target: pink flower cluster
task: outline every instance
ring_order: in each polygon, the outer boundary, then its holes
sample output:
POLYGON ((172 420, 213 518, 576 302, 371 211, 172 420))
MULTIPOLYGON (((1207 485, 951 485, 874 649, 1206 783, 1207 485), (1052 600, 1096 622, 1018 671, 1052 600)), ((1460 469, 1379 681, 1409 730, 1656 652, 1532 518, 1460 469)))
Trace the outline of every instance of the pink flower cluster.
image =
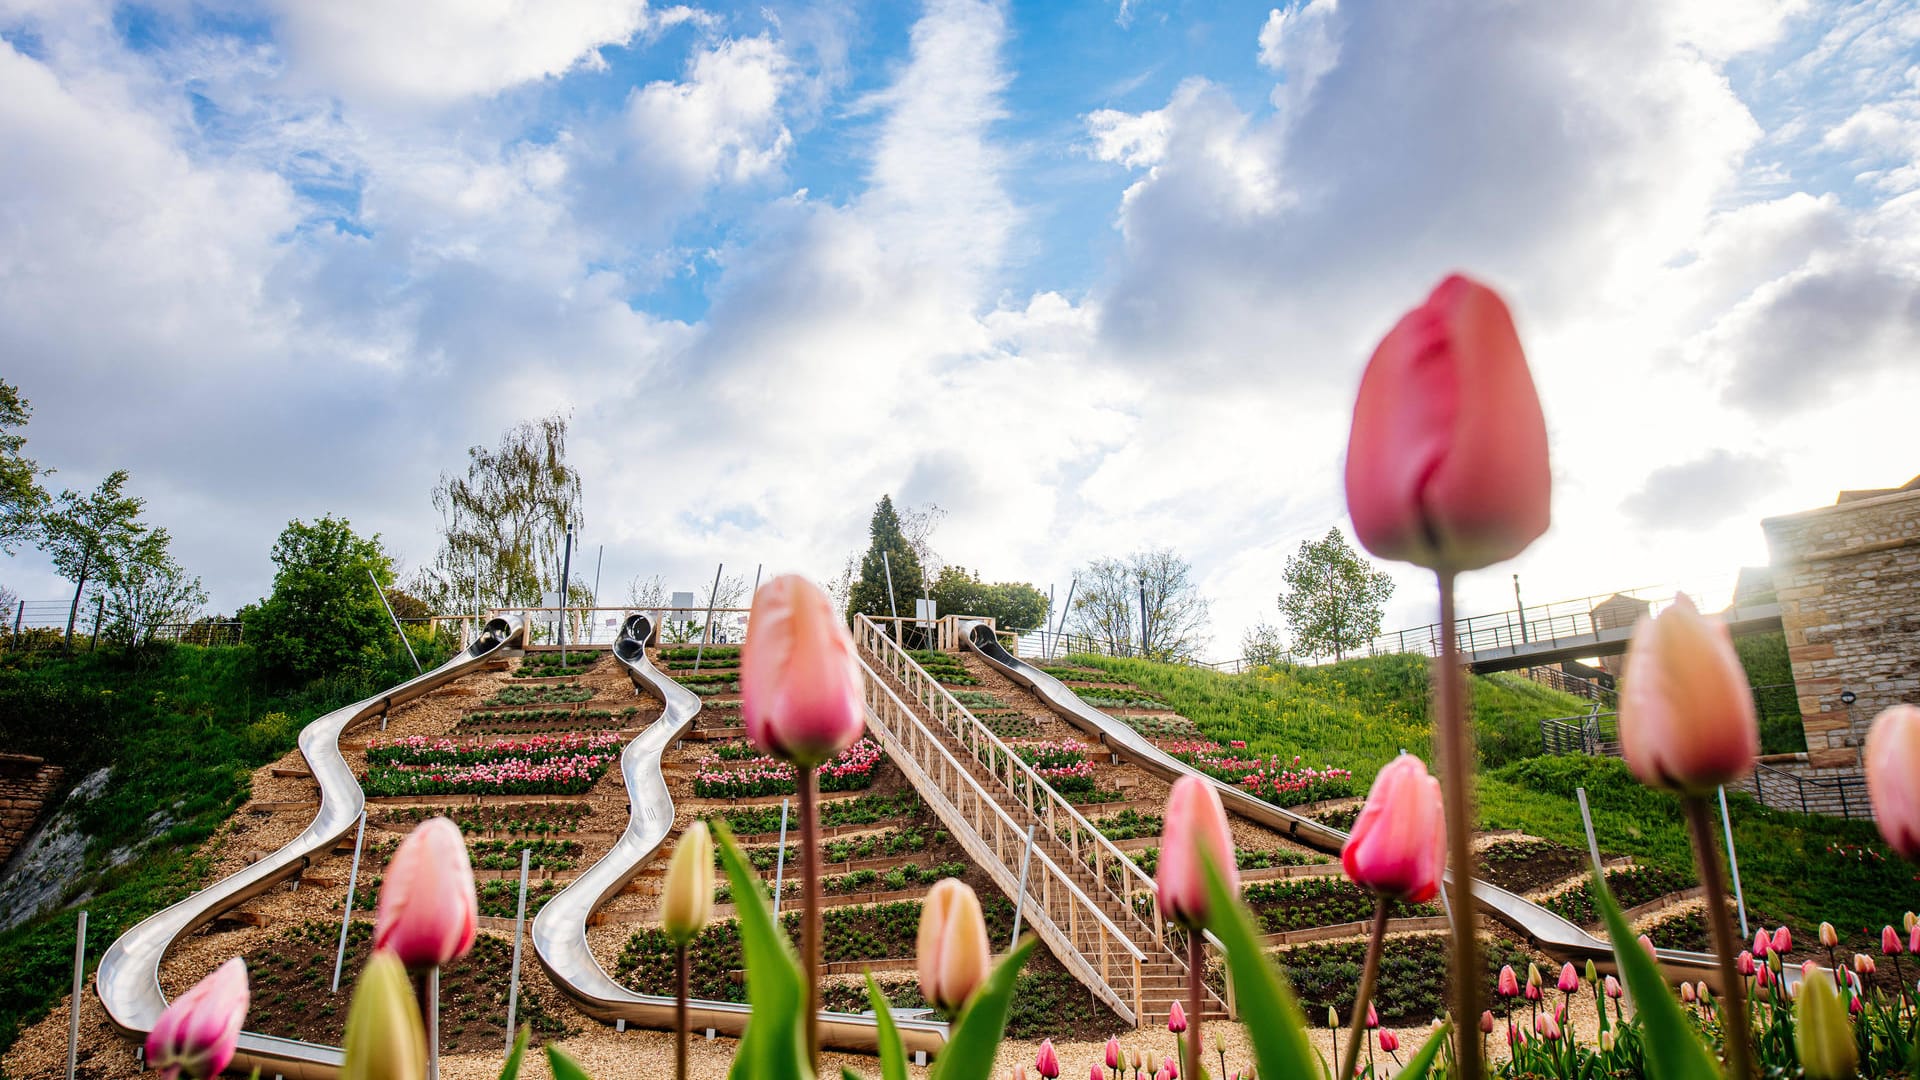
MULTIPOLYGON (((766 756, 729 760, 717 757, 703 759, 694 778, 694 795, 703 798, 735 798, 794 793, 797 789, 796 770, 792 764, 766 756)), ((840 791, 864 789, 869 786, 882 756, 878 742, 864 737, 816 769, 820 791, 840 791)))
POLYGON ((372 768, 362 783, 368 795, 449 794, 583 794, 604 774, 617 755, 609 753, 559 754, 539 759, 517 757, 461 764, 381 765, 372 768))
POLYGON ((478 764, 512 758, 542 760, 547 758, 601 753, 621 744, 623 738, 616 732, 570 732, 550 735, 539 735, 518 739, 464 742, 446 738, 430 738, 426 736, 404 736, 382 741, 377 737, 369 742, 367 758, 371 765, 412 766, 478 764))
POLYGON ((1088 747, 1076 741, 1068 739, 1057 741, 1040 741, 1016 743, 1011 746, 1017 756, 1045 776, 1047 770, 1087 762, 1088 747))
POLYGON ((1351 795, 1354 791, 1351 773, 1346 769, 1301 767, 1297 754, 1290 761, 1278 755, 1263 757, 1233 753, 1246 747, 1244 741, 1235 741, 1231 750, 1205 740, 1186 740, 1168 744, 1165 748, 1170 755, 1213 777, 1236 785, 1254 795, 1277 805, 1288 806, 1351 795))

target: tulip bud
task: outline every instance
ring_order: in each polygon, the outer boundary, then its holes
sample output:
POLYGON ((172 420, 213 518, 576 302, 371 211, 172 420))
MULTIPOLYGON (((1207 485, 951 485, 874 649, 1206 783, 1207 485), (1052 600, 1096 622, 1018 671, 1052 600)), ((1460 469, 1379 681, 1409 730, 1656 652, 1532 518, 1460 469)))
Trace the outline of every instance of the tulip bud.
POLYGON ((1551 1015, 1540 1016, 1542 1036, 1549 1041, 1558 1041, 1562 1034, 1559 1022, 1551 1015))
POLYGON ((706 924, 711 912, 714 887, 714 855, 711 837, 706 821, 695 821, 685 829, 669 863, 662 895, 661 920, 667 936, 678 946, 688 945, 706 924))
POLYGON ((1099 1062, 1091 1065, 1089 1076, 1089 1080, 1107 1080, 1099 1062))
POLYGON ((1503 965, 1498 975, 1497 992, 1500 996, 1510 998, 1519 995, 1520 989, 1516 974, 1511 965, 1503 965))
POLYGON ((1027 1080, 1027 1071, 1024 1064, 1016 1062, 1012 1067, 1010 1071, 1010 1076, 1011 1080, 1027 1080))
POLYGON ((1792 936, 1790 931, 1786 926, 1782 925, 1775 930, 1771 938, 1773 952, 1783 954, 1792 951, 1792 936))
POLYGON ((1920 861, 1920 706, 1905 704, 1886 709, 1875 718, 1865 741, 1864 762, 1869 795, 1877 825, 1888 845, 1907 859, 1920 861))
POLYGON ((1688 598, 1680 596, 1656 618, 1641 618, 1629 646, 1627 666, 1634 672, 1621 689, 1618 710, 1619 738, 1624 759, 1643 783, 1696 795, 1712 792, 1718 785, 1734 781, 1751 770, 1759 752, 1758 727, 1749 683, 1725 627, 1701 617, 1688 598))
POLYGON ((1564 993, 1571 993, 1579 988, 1579 978, 1572 964, 1568 962, 1563 964, 1557 983, 1557 988, 1564 993))
POLYGON ((1600 1032, 1598 1041, 1601 1052, 1606 1053, 1610 1053, 1613 1049, 1615 1041, 1614 1033, 1611 1029, 1607 1029, 1600 1032))
POLYGON ((1541 1001, 1543 984, 1540 972, 1537 965, 1530 963, 1528 976, 1525 987, 1525 996, 1528 1001, 1541 1001))
POLYGON ((957 878, 943 878, 930 889, 923 904, 917 939, 917 966, 922 993, 928 1002, 949 1012, 958 1012, 986 977, 990 951, 982 910, 974 890, 957 878))
POLYGON ((1846 1080, 1854 1075, 1858 1059, 1854 1036, 1838 990, 1830 980, 1807 979, 1798 997, 1794 1011, 1796 1020, 1795 1041, 1802 1067, 1809 1080, 1846 1080))
POLYGON ((860 671, 851 637, 826 594, 803 576, 781 575, 761 587, 753 600, 749 634, 740 654, 741 714, 750 739, 759 749, 800 766, 818 766, 859 738, 865 725, 860 671))
POLYGON ((1526 1045, 1529 1039, 1523 1026, 1509 1024, 1509 1038, 1511 1046, 1518 1047, 1526 1045))
POLYGON ((1367 1009, 1366 1020, 1366 1027, 1369 1029, 1377 1029, 1380 1025, 1379 1017, 1372 1002, 1369 1002, 1367 1009))
POLYGON ((1870 976, 1876 973, 1877 967, 1876 962, 1868 955, 1861 953, 1855 953, 1853 961, 1853 967, 1856 974, 1862 976, 1870 976))
POLYGON ((372 948, 390 951, 403 965, 415 969, 443 966, 469 952, 477 934, 477 895, 465 842, 456 824, 444 817, 426 820, 403 839, 389 862, 378 898, 372 948))
POLYGON ((1696 983, 1696 989, 1698 1000, 1704 1004, 1710 1004, 1712 999, 1710 987, 1703 980, 1696 983))
POLYGON ((1137 1049, 1132 1052, 1131 1059, 1132 1068, 1136 1073, 1144 1070, 1145 1065, 1142 1051, 1137 1049))
POLYGON ((1776 977, 1773 966, 1769 964, 1758 968, 1756 974, 1757 986, 1762 989, 1768 988, 1775 984, 1776 977))
POLYGON ((1649 957, 1658 960, 1658 955, 1655 947, 1649 936, 1645 934, 1640 934, 1637 939, 1639 944, 1649 957))
POLYGON ((1745 977, 1752 977, 1755 973, 1756 967, 1753 955, 1750 951, 1743 950, 1737 959, 1737 967, 1740 974, 1745 977))
POLYGON ((1217 1053, 1224 1053, 1225 1049, 1224 1040, 1219 1028, 1215 1027, 1213 1030, 1213 1046, 1217 1053))
POLYGON ((1680 997, 1683 1003, 1692 1004, 1696 1002, 1696 996, 1694 985, 1689 982, 1682 982, 1680 985, 1680 997))
POLYGON ((1818 939, 1822 947, 1830 948, 1838 947, 1839 939, 1837 932, 1830 922, 1823 921, 1818 926, 1818 939))
POLYGON ((340 1080, 424 1080, 427 1074, 427 1047, 421 1016, 401 961, 388 950, 376 950, 364 969, 350 1004, 343 1045, 345 1061, 339 1075, 340 1080))
POLYGON ((1624 993, 1622 986, 1614 975, 1610 974, 1605 977, 1604 990, 1606 997, 1617 1000, 1622 998, 1624 993))
POLYGON ((1585 980, 1590 984, 1598 981, 1599 978, 1595 962, 1592 958, 1588 958, 1585 963, 1585 980))
POLYGON ((146 1062, 160 1071, 161 1080, 171 1080, 183 1073, 198 1080, 219 1076, 233 1057, 249 1005, 248 977, 244 961, 234 956, 173 1001, 157 1019, 145 1042, 146 1062))
POLYGON ((1378 1036, 1380 1051, 1390 1054, 1397 1052, 1400 1044, 1397 1036, 1393 1031, 1382 1029, 1378 1036))
POLYGON ((1772 940, 1767 931, 1763 928, 1755 931, 1752 953, 1757 957, 1765 957, 1773 952, 1772 940))
POLYGON ((1355 405, 1345 472, 1347 500, 1356 536, 1374 555, 1450 572, 1473 570, 1515 557, 1546 529, 1549 522, 1551 483, 1544 418, 1511 317, 1497 293, 1457 274, 1444 280, 1421 306, 1405 315, 1376 348, 1363 376, 1355 405))
POLYGON ((1801 965, 1801 970, 1803 979, 1812 979, 1817 978, 1820 970, 1816 961, 1811 959, 1804 961, 1801 965))
MULTIPOLYGON (((1903 921, 1902 926, 1905 931, 1910 933, 1920 926, 1920 915, 1913 911, 1908 911, 1903 914, 1903 921)), ((1909 952, 1914 951, 1909 948, 1909 952)))
POLYGON ((1060 1074, 1060 1065, 1056 1052, 1050 1039, 1045 1039, 1042 1044, 1036 1058, 1035 1071, 1046 1080, 1055 1080, 1060 1074))
POLYGON ((1172 1004, 1167 1024, 1168 1030, 1172 1033, 1177 1034, 1184 1033, 1187 1029, 1187 1022, 1184 1011, 1179 1001, 1175 1000, 1172 1004))
POLYGON ((1106 1064, 1109 1069, 1117 1070, 1121 1068, 1122 1054, 1117 1038, 1110 1037, 1105 1046, 1105 1058, 1106 1064))
POLYGON ((1206 926, 1210 914, 1202 868, 1202 851, 1209 857, 1230 893, 1238 892, 1239 882, 1233 844, 1222 803, 1210 780, 1191 774, 1180 776, 1171 789, 1165 814, 1156 881, 1162 915, 1191 930, 1206 926))
POLYGON ((1901 955, 1905 950, 1900 935, 1892 925, 1883 926, 1881 941, 1883 955, 1901 955))
POLYGON ((1327 1011, 1327 1028, 1337 1030, 1341 1026, 1336 1012, 1333 1006, 1329 1005, 1327 1011))
POLYGON ((1390 898, 1421 904, 1438 893, 1446 861, 1444 820, 1440 785, 1418 758, 1404 752, 1379 771, 1341 853, 1343 869, 1352 881, 1390 898))

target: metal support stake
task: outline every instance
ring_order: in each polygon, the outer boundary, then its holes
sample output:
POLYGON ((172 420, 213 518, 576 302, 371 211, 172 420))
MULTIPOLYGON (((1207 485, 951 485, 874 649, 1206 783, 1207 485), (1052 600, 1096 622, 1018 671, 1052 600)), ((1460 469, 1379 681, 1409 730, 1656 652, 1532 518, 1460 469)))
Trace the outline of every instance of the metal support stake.
POLYGON ((383 606, 390 618, 401 641, 416 669, 416 674, 422 674, 423 670, 406 637, 400 623, 385 596, 384 591, 379 584, 371 569, 368 569, 368 575, 383 606))
POLYGON ((1024 903, 1027 893, 1028 873, 1035 835, 1035 824, 1029 824, 1021 865, 1010 944, 1017 944, 1021 927, 1024 903))
POLYGON ((777 918, 779 913, 783 891, 784 866, 788 826, 789 800, 783 798, 779 836, 779 843, 776 859, 776 879, 773 900, 773 915, 777 918))
POLYGON ((71 998, 70 1004, 69 1042, 66 1072, 67 1080, 73 1080, 76 1074, 80 1016, 84 986, 85 943, 88 913, 83 909, 78 916, 71 998))
POLYGON ((896 642, 901 641, 901 636, 897 604, 895 597, 894 585, 891 573, 889 553, 883 548, 883 565, 887 581, 890 611, 893 619, 893 629, 896 642))
POLYGON ((567 621, 570 584, 570 567, 572 536, 572 531, 570 527, 565 532, 562 573, 559 585, 559 606, 558 635, 561 652, 561 665, 565 667, 567 656, 567 621))
POLYGON ((1736 904, 1742 937, 1747 938, 1750 933, 1745 905, 1726 795, 1724 785, 1718 787, 1718 796, 1736 904))
POLYGON ((705 643, 711 640, 711 632, 712 614, 717 598, 717 590, 724 567, 724 563, 717 564, 715 578, 710 594, 710 599, 706 613, 701 642, 696 645, 696 662, 693 670, 697 675, 699 671, 705 643))
MULTIPOLYGON (((590 600, 590 609, 598 607, 598 591, 604 554, 604 544, 597 546, 596 565, 593 590, 590 600)), ((588 624, 588 642, 593 644, 597 632, 592 622, 592 618, 590 614, 588 624)))
POLYGON ((357 885, 357 872, 360 864, 366 819, 366 814, 363 809, 357 826, 353 860, 350 867, 349 886, 343 908, 343 917, 336 955, 336 962, 332 979, 331 992, 338 994, 355 892, 357 885))
POLYGON ((436 966, 430 969, 428 976, 428 1007, 426 1020, 428 1053, 428 1080, 439 1080, 440 1024, 440 968, 436 966))
POLYGON ((519 889, 514 937, 507 1016, 507 1051, 511 1052, 515 1037, 519 976, 522 954, 522 942, 526 908, 530 850, 523 847, 520 868, 519 889))
POLYGON ((1142 637, 1142 648, 1141 657, 1149 660, 1149 642, 1148 609, 1146 581, 1143 576, 1140 580, 1140 605, 1142 621, 1141 633, 1142 637))
MULTIPOLYGON (((1056 643, 1065 644, 1057 640, 1064 635, 1064 628, 1066 619, 1070 613, 1072 601, 1077 587, 1077 576, 1070 583, 1070 588, 1055 628, 1056 643)), ((1053 653, 1049 650, 1048 659, 1052 659, 1053 653)))

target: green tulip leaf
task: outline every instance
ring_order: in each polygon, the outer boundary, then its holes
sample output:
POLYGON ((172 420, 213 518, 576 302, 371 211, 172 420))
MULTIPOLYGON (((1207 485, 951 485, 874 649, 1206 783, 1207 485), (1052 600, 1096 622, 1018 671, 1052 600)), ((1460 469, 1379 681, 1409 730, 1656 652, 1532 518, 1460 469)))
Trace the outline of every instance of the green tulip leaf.
POLYGON ((592 1080, 582 1067, 556 1045, 548 1044, 546 1051, 553 1080, 592 1080))
POLYGON ((517 1080, 530 1038, 530 1024, 522 1024, 516 1036, 499 1080, 517 1080))
POLYGON ((1395 1080, 1424 1080, 1437 1056, 1449 1038, 1451 1031, 1451 1021, 1446 1021, 1440 1028, 1436 1029, 1418 1051, 1411 1058, 1405 1068, 1395 1075, 1395 1080))
POLYGON ((875 1013, 879 1056, 882 1070, 882 1080, 909 1080, 905 1050, 888 1003, 877 982, 869 971, 866 976, 869 999, 875 1013))
POLYGON ((1037 937, 1027 935, 993 969, 951 1025, 947 1044, 939 1053, 929 1074, 929 1080, 964 1080, 991 1076, 998 1048, 1005 1031, 1019 972, 1037 943, 1037 937))
POLYGON ((747 970, 752 974, 746 982, 751 1018, 741 1038, 729 1076, 731 1080, 810 1080, 811 1072, 806 1051, 804 1024, 816 1020, 806 1015, 805 981, 790 941, 774 921, 764 887, 734 843, 732 833, 723 820, 712 824, 716 841, 735 898, 736 920, 747 970))
POLYGON ((1268 1077, 1320 1078, 1326 1074, 1308 1038, 1306 1021, 1289 987, 1264 952, 1249 914, 1227 885, 1208 853, 1201 851, 1211 916, 1209 928, 1223 943, 1242 1024, 1253 1043, 1259 1076, 1268 1077))
POLYGON ((1631 993, 1646 1034, 1645 1047, 1647 1070, 1652 1080, 1716 1080, 1721 1075, 1712 1055, 1700 1041, 1681 1006, 1661 974, 1655 961, 1640 945, 1602 876, 1595 872, 1595 902, 1602 915, 1622 975, 1631 993))

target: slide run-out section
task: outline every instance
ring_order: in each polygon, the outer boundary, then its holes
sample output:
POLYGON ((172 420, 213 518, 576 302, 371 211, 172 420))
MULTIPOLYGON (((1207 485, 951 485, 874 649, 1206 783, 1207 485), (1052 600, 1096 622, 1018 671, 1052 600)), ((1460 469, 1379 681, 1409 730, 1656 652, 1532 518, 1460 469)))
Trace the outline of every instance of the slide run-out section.
MULTIPOLYGON (((162 958, 181 937, 306 868, 315 856, 328 851, 352 830, 366 803, 362 789, 340 751, 339 738, 348 727, 422 695, 475 670, 521 640, 525 629, 517 618, 497 618, 489 622, 471 645, 439 667, 382 693, 324 715, 302 729, 297 743, 320 790, 320 805, 314 821, 293 841, 249 866, 152 915, 122 934, 101 958, 94 986, 111 1022, 131 1039, 144 1039, 168 1004, 158 978, 162 958)), ((318 1078, 335 1076, 343 1062, 340 1048, 242 1031, 231 1070, 242 1074, 257 1067, 262 1077, 318 1078)))
MULTIPOLYGON (((961 620, 961 642, 993 668, 1037 694, 1051 710, 1096 739, 1111 752, 1168 782, 1187 774, 1210 779, 1229 812, 1274 829, 1302 843, 1338 855, 1349 834, 1256 797, 1232 785, 1215 780, 1171 756, 1132 727, 1085 702, 1063 682, 1003 649, 988 622, 961 620)), ((1482 907, 1546 952, 1571 959, 1590 958, 1603 965, 1612 959, 1611 944, 1549 910, 1490 883, 1476 880, 1473 884, 1475 898, 1482 907)), ((1673 977, 1718 982, 1718 964, 1710 954, 1660 948, 1656 956, 1673 977)))
MULTIPOLYGON (((630 823, 608 853, 543 906, 533 922, 532 940, 536 956, 553 982, 582 1012, 604 1022, 670 1029, 676 1024, 674 998, 636 993, 613 980, 597 962, 588 943, 587 930, 592 913, 621 891, 673 833, 676 810, 662 771, 662 753, 692 730, 702 699, 651 665, 645 647, 653 628, 647 615, 630 615, 613 652, 639 690, 663 701, 663 715, 627 745, 620 762, 630 805, 630 823)), ((821 1044, 835 1049, 871 1051, 877 1048, 877 1027, 872 1015, 821 1012, 821 1044)), ((689 1006, 692 1029, 736 1036, 744 1030, 751 1012, 746 1004, 695 999, 689 1006)), ((946 1040, 946 1023, 900 1017, 895 1019, 908 1050, 937 1051, 946 1040)))

